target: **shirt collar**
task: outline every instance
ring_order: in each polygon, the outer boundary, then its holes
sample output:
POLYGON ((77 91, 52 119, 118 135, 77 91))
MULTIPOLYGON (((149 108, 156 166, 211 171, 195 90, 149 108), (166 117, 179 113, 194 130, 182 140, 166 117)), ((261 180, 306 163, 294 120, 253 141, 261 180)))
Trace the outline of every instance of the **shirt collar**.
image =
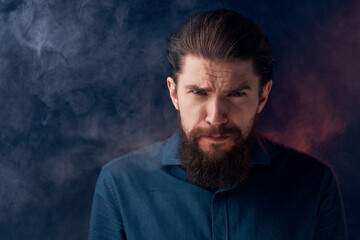
POLYGON ((182 165, 181 161, 178 159, 177 154, 177 147, 179 140, 179 136, 177 132, 175 132, 171 137, 166 140, 165 139, 163 157, 162 161, 162 165, 182 165))
POLYGON ((270 164, 270 156, 269 151, 270 146, 268 146, 266 139, 264 139, 257 131, 255 134, 254 141, 253 143, 251 156, 252 158, 251 166, 256 165, 264 165, 269 166, 270 164))
MULTIPOLYGON (((251 166, 256 165, 264 165, 269 166, 270 162, 269 146, 268 145, 266 139, 265 139, 258 133, 256 133, 255 136, 252 151, 252 159, 251 166)), ((171 136, 171 137, 166 140, 164 144, 165 148, 164 149, 162 161, 162 165, 182 165, 182 164, 179 158, 178 160, 177 153, 177 147, 179 140, 179 136, 177 132, 171 136)))

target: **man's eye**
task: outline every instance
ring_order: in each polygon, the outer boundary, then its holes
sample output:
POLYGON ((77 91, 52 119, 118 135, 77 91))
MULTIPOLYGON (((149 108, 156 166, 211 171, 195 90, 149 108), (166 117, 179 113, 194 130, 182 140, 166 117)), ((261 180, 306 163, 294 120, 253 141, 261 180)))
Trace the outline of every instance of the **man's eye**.
POLYGON ((207 94, 203 91, 199 90, 194 90, 191 92, 197 95, 205 95, 207 94))
POLYGON ((245 93, 241 91, 233 91, 235 92, 231 92, 230 91, 229 96, 239 97, 245 95, 245 93))

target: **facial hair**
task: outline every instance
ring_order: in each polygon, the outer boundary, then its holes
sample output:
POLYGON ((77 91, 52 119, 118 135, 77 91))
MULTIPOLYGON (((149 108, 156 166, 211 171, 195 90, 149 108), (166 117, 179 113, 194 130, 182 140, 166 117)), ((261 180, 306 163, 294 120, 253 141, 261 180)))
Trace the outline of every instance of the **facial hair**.
POLYGON ((182 126, 180 114, 178 114, 178 133, 179 131, 178 157, 183 163, 182 167, 186 173, 188 178, 196 185, 205 188, 218 188, 234 186, 235 184, 241 185, 248 176, 251 160, 250 155, 251 147, 254 137, 254 122, 251 126, 248 132, 248 136, 245 137, 241 130, 237 127, 227 128, 221 125, 220 127, 212 127, 207 129, 197 128, 193 129, 187 136, 182 126), (215 144, 211 145, 213 149, 209 152, 205 152, 199 147, 198 140, 203 135, 228 135, 232 137, 235 144, 229 151, 220 150, 219 146, 215 144))

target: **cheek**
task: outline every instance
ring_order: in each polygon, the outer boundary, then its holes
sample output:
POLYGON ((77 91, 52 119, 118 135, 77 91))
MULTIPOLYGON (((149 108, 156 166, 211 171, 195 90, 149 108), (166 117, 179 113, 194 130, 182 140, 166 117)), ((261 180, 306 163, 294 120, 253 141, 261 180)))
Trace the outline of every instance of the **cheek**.
POLYGON ((179 108, 181 108, 182 112, 188 116, 185 117, 191 118, 191 117, 195 115, 193 114, 199 112, 201 109, 203 104, 200 102, 195 100, 191 95, 182 92, 178 94, 180 95, 179 96, 178 100, 179 104, 179 108))
POLYGON ((197 104, 191 101, 180 101, 179 104, 179 113, 181 117, 183 127, 185 131, 190 131, 195 127, 201 123, 204 118, 205 120, 206 115, 204 110, 205 110, 202 104, 197 104))
POLYGON ((195 128, 197 124, 196 122, 197 122, 192 113, 185 111, 183 111, 180 107, 179 115, 180 113, 181 119, 181 124, 183 129, 186 134, 188 134, 195 128))
POLYGON ((248 102, 236 105, 235 107, 234 105, 229 109, 229 113, 228 116, 234 123, 236 125, 240 127, 245 127, 252 123, 253 120, 255 115, 256 115, 257 111, 258 104, 251 101, 248 101, 248 102))

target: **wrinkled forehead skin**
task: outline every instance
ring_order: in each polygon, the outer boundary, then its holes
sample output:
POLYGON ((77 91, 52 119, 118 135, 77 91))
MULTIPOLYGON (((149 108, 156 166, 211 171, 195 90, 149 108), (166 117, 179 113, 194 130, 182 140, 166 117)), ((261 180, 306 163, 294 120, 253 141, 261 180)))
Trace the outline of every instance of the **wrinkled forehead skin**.
POLYGON ((253 69, 253 65, 251 60, 228 61, 221 60, 215 59, 205 59, 208 61, 201 61, 202 58, 196 57, 191 55, 187 55, 184 59, 182 72, 179 76, 179 80, 178 84, 180 84, 182 78, 184 82, 182 83, 195 81, 202 86, 200 87, 206 88, 221 89, 224 91, 229 91, 237 87, 241 84, 253 82, 256 86, 260 84, 260 77, 256 75, 253 69), (240 61, 244 64, 238 64, 240 61))

